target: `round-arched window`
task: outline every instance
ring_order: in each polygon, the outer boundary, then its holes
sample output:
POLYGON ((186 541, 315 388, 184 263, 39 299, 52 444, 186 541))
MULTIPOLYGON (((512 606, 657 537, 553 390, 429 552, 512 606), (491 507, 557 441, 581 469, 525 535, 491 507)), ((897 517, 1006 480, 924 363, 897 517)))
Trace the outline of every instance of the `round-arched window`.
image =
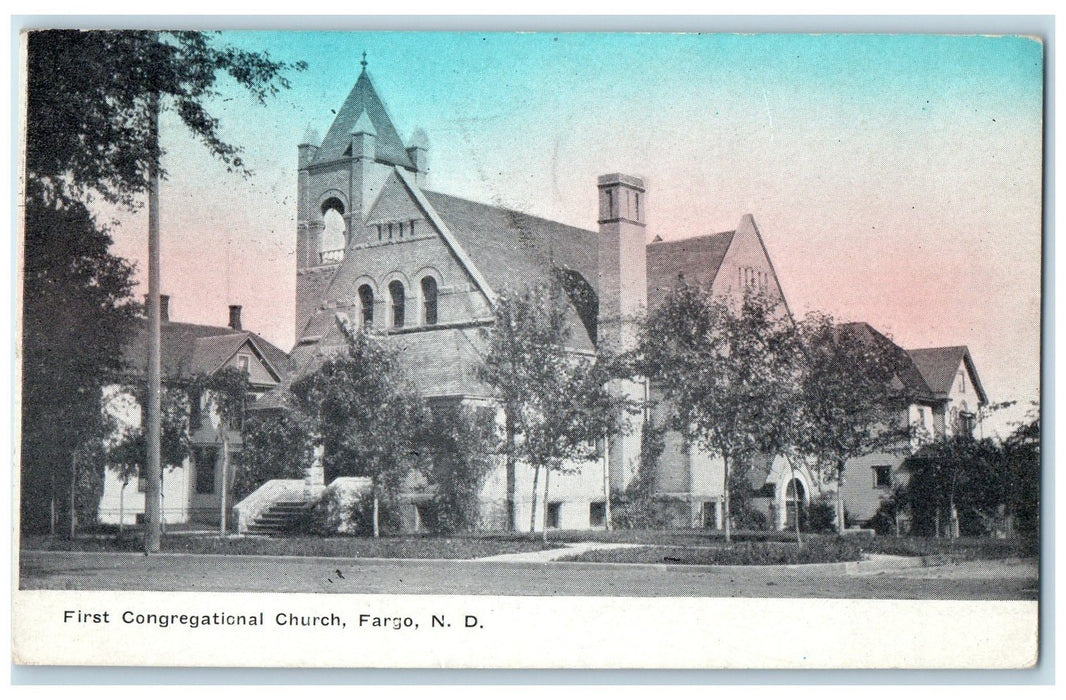
POLYGON ((363 327, 369 328, 373 326, 374 304, 374 294, 372 288, 367 284, 363 284, 358 289, 358 293, 360 301, 363 327))
POLYGON ((402 328, 405 324, 405 292, 403 283, 398 280, 395 280, 388 285, 391 300, 392 310, 392 326, 395 328, 402 328))
POLYGON ((431 276, 426 276, 421 281, 421 286, 423 305, 423 317, 425 325, 435 325, 438 320, 438 288, 436 280, 431 276))

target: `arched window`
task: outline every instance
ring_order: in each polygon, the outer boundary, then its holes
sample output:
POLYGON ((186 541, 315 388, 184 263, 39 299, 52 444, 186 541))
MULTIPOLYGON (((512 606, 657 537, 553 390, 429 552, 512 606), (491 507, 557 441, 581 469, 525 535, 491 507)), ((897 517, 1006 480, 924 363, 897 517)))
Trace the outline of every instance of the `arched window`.
POLYGON ((405 324, 405 292, 403 283, 398 280, 393 280, 388 287, 391 298, 392 306, 392 326, 395 328, 402 328, 405 324))
POLYGON ((438 289, 436 280, 430 276, 426 276, 421 281, 421 287, 423 302, 423 316, 425 325, 436 325, 438 318, 438 308, 437 304, 438 294, 438 289))
POLYGON ((358 292, 360 300, 362 315, 362 321, 363 327, 368 328, 373 326, 373 315, 374 295, 373 291, 369 285, 364 284, 359 287, 358 292))
POLYGON ((332 197, 323 202, 321 207, 324 228, 320 244, 322 253, 327 254, 326 257, 337 257, 347 246, 347 227, 343 216, 345 212, 343 203, 337 198, 332 197))

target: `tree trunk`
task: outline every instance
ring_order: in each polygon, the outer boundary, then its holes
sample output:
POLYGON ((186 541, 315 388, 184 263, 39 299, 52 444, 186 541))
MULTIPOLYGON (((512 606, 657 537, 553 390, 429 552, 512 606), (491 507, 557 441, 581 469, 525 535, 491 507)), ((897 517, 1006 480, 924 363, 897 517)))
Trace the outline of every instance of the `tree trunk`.
POLYGON ((604 523, 606 531, 611 531, 613 528, 611 508, 610 474, 609 471, 609 438, 605 435, 603 445, 603 470, 604 486, 605 504, 604 523))
POLYGON ((844 536, 846 527, 843 498, 842 497, 842 490, 844 483, 844 464, 842 461, 838 466, 837 475, 836 510, 838 535, 844 536))
POLYGON ((220 420, 220 425, 219 429, 222 442, 221 476, 220 493, 220 535, 225 537, 227 530, 227 504, 228 486, 227 479, 229 455, 228 442, 225 425, 220 420))
POLYGON ((517 510, 519 503, 516 485, 516 468, 514 456, 515 443, 514 430, 514 423, 510 413, 505 411, 505 447, 506 491, 510 504, 508 516, 508 529, 516 532, 518 523, 517 510))
POLYGON ((71 474, 70 497, 70 539, 72 542, 75 538, 76 524, 76 501, 75 497, 76 485, 77 463, 77 450, 71 457, 71 474))
POLYGON ((537 496, 537 489, 539 478, 540 467, 536 466, 534 470, 534 477, 532 491, 530 522, 530 537, 535 540, 535 526, 536 518, 537 496))
POLYGON ((373 523, 373 537, 376 539, 380 537, 379 516, 379 496, 376 484, 373 488, 373 513, 372 517, 373 523))
POLYGON ((124 493, 125 489, 128 484, 128 480, 124 480, 120 489, 120 507, 119 530, 120 534, 124 532, 124 493))
POLYGON ((723 461, 724 467, 723 471, 724 475, 723 516, 724 532, 726 542, 731 542, 731 523, 730 504, 731 500, 730 495, 730 467, 728 457, 723 456, 723 461))
MULTIPOLYGON (((802 548, 801 528, 800 523, 800 501, 797 484, 796 475, 796 471, 790 459, 789 463, 794 493, 795 511, 795 531, 797 538, 797 544, 798 548, 802 548)), ((787 498, 787 486, 786 488, 786 500, 787 498)))
POLYGON ((548 524, 549 496, 550 476, 551 470, 549 467, 545 472, 545 486, 544 507, 543 520, 542 541, 546 544, 548 540, 548 524))
MULTIPOLYGON (((148 350, 147 425, 147 478, 145 500, 145 521, 144 548, 146 554, 158 553, 160 547, 161 525, 160 498, 161 474, 160 452, 161 436, 161 419, 160 296, 159 205, 159 164, 153 159, 148 168, 148 217, 149 237, 148 292, 148 350)), ((149 98, 152 112, 151 130, 148 136, 154 146, 159 142, 159 94, 155 93, 149 98)))

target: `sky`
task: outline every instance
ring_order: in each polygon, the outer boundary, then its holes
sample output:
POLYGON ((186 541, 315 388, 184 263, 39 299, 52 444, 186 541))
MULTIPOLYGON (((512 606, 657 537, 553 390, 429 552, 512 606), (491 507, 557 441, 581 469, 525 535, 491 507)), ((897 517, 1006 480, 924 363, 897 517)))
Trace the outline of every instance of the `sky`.
MULTIPOLYGON (((290 74, 291 88, 261 106, 225 79, 209 105, 227 138, 244 147, 252 177, 228 174, 170 114, 163 117, 162 135, 168 179, 161 188, 162 292, 171 295, 171 319, 225 325, 228 304, 242 304, 244 325, 288 351, 294 342, 296 146, 310 126, 323 136, 358 76, 362 51, 366 50, 370 76, 402 138, 421 127, 429 137, 429 189, 511 208, 595 230, 597 176, 611 171, 640 175, 646 179, 648 236, 676 239, 733 229, 746 212, 754 216, 793 312, 824 311, 842 320, 868 322, 906 348, 968 344, 990 400, 1020 402, 988 423, 988 431, 1005 433, 1039 395, 1040 341, 1043 52, 1040 42, 1024 37, 883 35, 224 32, 217 40, 308 65, 306 71, 290 74)), ((115 252, 137 262, 142 279, 147 267, 147 216, 103 211, 104 218, 116 217, 115 252)))

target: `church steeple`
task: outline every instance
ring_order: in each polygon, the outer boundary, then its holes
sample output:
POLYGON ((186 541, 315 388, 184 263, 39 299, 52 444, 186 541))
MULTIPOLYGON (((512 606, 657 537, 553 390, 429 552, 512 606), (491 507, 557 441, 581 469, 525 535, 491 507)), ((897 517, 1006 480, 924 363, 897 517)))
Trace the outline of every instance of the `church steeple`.
POLYGON ((406 148, 373 85, 366 69, 365 53, 361 64, 362 70, 355 84, 326 134, 313 162, 324 163, 353 156, 349 153, 350 137, 360 118, 365 114, 372 125, 376 136, 375 159, 379 162, 415 170, 415 164, 411 161, 406 148))

